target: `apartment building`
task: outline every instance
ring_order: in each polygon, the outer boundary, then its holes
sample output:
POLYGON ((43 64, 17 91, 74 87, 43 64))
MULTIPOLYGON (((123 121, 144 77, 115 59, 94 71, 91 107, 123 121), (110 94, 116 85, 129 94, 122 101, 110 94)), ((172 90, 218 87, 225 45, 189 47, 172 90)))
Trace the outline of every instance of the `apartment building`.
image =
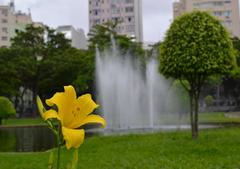
POLYGON ((75 29, 73 26, 69 25, 63 25, 65 26, 60 26, 56 29, 58 33, 59 32, 60 32, 64 34, 66 39, 72 40, 71 41, 71 46, 76 48, 79 49, 87 49, 87 39, 84 33, 83 29, 75 29))
POLYGON ((143 40, 143 35, 142 14, 142 0, 89 0, 89 29, 90 29, 95 25, 104 23, 108 21, 118 21, 121 23, 117 26, 116 31, 120 34, 126 35, 130 37, 134 37, 137 41, 142 42, 143 40))
POLYGON ((221 22, 233 36, 240 38, 240 27, 239 6, 239 0, 179 0, 178 2, 174 2, 173 5, 173 12, 174 18, 175 18, 185 12, 189 12, 195 10, 201 10, 208 11, 214 16, 218 18, 221 22))
POLYGON ((31 14, 27 14, 20 11, 15 11, 15 7, 14 2, 13 0, 7 5, 1 5, 0 8, 0 47, 9 47, 11 44, 10 39, 15 36, 17 31, 24 30, 26 25, 32 23, 31 14))

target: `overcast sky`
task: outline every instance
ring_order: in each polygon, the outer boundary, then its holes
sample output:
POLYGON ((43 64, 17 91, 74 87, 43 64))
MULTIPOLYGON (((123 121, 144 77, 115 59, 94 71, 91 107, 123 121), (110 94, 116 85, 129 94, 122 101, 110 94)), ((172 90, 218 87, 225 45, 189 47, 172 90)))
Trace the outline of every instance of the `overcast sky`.
MULTIPOLYGON (((28 9, 31 9, 32 19, 37 22, 42 22, 47 25, 55 28, 60 25, 72 25, 76 28, 83 28, 86 34, 88 33, 88 0, 15 0, 16 10, 20 10, 24 12, 28 12, 28 9)), ((172 19, 172 4, 174 0, 143 0, 143 27, 144 41, 151 42, 156 42, 162 39, 166 30, 167 30, 172 19)), ((11 0, 0 0, 0 4, 7 4, 11 0)))

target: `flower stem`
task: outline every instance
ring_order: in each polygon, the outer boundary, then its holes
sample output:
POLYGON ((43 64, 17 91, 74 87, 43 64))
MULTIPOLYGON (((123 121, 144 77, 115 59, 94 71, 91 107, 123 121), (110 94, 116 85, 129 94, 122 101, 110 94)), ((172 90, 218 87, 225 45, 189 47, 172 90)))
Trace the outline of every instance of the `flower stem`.
POLYGON ((58 128, 57 142, 58 146, 57 153, 57 169, 59 169, 60 165, 60 157, 61 143, 61 123, 59 123, 58 128))

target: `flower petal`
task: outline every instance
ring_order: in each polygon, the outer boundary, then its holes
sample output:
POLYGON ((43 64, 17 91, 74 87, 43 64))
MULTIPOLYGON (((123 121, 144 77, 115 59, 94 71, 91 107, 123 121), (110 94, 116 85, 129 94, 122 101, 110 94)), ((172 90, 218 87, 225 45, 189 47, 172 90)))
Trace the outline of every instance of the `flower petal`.
POLYGON ((59 117, 57 112, 55 110, 51 109, 49 110, 44 113, 43 114, 43 118, 46 122, 46 120, 55 118, 59 120, 60 121, 61 121, 60 117, 59 117))
POLYGON ((91 95, 90 94, 86 94, 81 96, 76 100, 73 110, 72 108, 72 113, 74 117, 74 118, 70 124, 66 127, 72 128, 76 128, 80 127, 83 120, 87 118, 87 117, 94 109, 98 107, 98 106, 92 99, 91 95))
POLYGON ((82 143, 83 143, 84 139, 85 133, 83 129, 71 129, 64 127, 62 127, 62 132, 65 142, 66 140, 66 145, 67 149, 68 149, 72 148, 70 147, 79 148, 82 143))
POLYGON ((100 105, 97 105, 92 99, 91 94, 87 94, 80 96, 77 100, 77 104, 79 105, 81 109, 80 114, 83 115, 87 116, 89 114, 96 108, 100 105))
POLYGON ((98 115, 89 115, 83 120, 82 120, 79 126, 79 127, 83 125, 91 123, 94 124, 101 124, 103 128, 106 126, 106 122, 105 119, 98 115))
POLYGON ((52 106, 56 105, 58 109, 58 112, 59 116, 62 120, 62 122, 63 126, 67 126, 71 123, 74 118, 73 114, 71 113, 76 101, 76 93, 74 87, 70 85, 68 86, 64 86, 64 92, 59 92, 55 94, 54 95, 52 98, 46 100, 47 105, 52 106))

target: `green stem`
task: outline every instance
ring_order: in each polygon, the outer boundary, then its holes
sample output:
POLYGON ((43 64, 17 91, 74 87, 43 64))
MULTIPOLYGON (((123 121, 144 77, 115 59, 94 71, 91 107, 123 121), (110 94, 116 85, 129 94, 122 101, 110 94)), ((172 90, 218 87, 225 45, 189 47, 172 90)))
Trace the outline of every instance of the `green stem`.
POLYGON ((58 128, 57 142, 58 146, 57 153, 58 151, 57 156, 57 169, 59 169, 60 163, 60 157, 61 143, 61 123, 59 123, 58 128))

